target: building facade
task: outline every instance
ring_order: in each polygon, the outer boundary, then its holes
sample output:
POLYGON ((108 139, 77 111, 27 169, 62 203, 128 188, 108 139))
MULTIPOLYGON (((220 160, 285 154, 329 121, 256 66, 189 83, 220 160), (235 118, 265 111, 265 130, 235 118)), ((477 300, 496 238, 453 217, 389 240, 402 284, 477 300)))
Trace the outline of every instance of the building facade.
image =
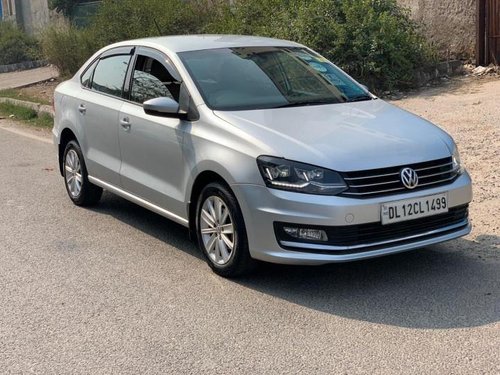
POLYGON ((15 20, 15 13, 16 15, 15 8, 15 0, 0 0, 0 20, 15 20))
POLYGON ((35 34, 44 28, 49 23, 49 15, 48 0, 1 0, 0 18, 3 20, 8 20, 15 21, 18 25, 18 26, 31 35, 35 34))
POLYGON ((16 0, 16 11, 17 13, 16 18, 19 25, 28 33, 33 35, 42 30, 49 22, 49 15, 48 0, 16 0))
POLYGON ((442 58, 459 59, 473 59, 475 55, 476 43, 477 13, 477 0, 397 0, 400 5, 409 9, 414 19, 422 24, 424 34, 438 50, 442 58))

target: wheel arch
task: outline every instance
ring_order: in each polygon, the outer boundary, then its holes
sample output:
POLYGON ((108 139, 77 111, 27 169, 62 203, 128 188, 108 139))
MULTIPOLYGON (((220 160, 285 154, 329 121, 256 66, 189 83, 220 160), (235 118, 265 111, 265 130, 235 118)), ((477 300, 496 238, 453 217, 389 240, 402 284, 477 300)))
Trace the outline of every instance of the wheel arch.
POLYGON ((60 139, 58 147, 58 153, 59 169, 62 176, 63 174, 63 160, 64 152, 68 143, 73 140, 77 142, 78 142, 78 140, 76 134, 69 128, 67 127, 62 130, 59 140, 60 139))
POLYGON ((231 189, 229 183, 218 173, 211 170, 205 170, 198 174, 195 179, 193 183, 189 197, 188 213, 189 227, 190 237, 193 239, 197 237, 195 232, 196 226, 196 208, 199 194, 200 194, 204 187, 211 183, 217 182, 222 184, 225 186, 234 194, 231 189))

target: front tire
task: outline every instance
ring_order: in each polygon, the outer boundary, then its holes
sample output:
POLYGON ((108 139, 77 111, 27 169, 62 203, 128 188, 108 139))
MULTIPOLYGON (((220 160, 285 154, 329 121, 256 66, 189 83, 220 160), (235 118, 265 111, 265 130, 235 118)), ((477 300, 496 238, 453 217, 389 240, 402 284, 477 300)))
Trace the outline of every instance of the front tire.
POLYGON ((87 170, 81 149, 79 145, 76 141, 70 141, 66 146, 63 156, 63 172, 67 193, 73 203, 79 206, 91 206, 97 204, 102 196, 103 189, 89 182, 87 170))
POLYGON ((230 190, 225 186, 219 183, 210 183, 202 190, 197 203, 196 230, 199 246, 212 270, 218 275, 229 278, 243 275, 250 272, 255 266, 255 261, 250 257, 245 226, 242 214, 236 199, 230 190))

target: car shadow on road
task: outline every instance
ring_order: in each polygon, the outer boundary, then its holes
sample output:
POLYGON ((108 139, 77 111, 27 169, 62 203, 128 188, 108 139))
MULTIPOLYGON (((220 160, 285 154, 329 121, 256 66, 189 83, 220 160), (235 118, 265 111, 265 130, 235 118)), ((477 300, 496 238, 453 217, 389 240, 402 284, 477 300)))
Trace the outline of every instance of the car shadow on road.
MULTIPOLYGON (((262 263, 255 273, 247 277, 230 281, 289 302, 325 313, 368 322, 411 328, 434 329, 464 328, 484 325, 500 321, 500 236, 490 235, 477 237, 476 241, 461 239, 411 252, 351 263, 333 264, 317 267, 275 265, 262 263)), ((203 259, 195 244, 189 238, 187 229, 118 197, 106 193, 101 205, 95 208, 95 212, 111 215, 119 220, 199 259, 203 259)))
POLYGON ((188 254, 201 260, 204 260, 202 255, 196 246, 194 242, 190 240, 188 229, 183 226, 161 216, 131 202, 108 192, 104 192, 103 196, 99 204, 90 210, 100 214, 110 215, 116 219, 129 225, 167 244, 177 248, 188 254))
POLYGON ((243 285, 303 306, 327 313, 352 319, 410 328, 442 329, 480 326, 500 321, 500 248, 462 239, 454 241, 410 252, 375 259, 343 264, 334 264, 318 267, 301 267, 265 265, 251 278, 238 281, 243 285))

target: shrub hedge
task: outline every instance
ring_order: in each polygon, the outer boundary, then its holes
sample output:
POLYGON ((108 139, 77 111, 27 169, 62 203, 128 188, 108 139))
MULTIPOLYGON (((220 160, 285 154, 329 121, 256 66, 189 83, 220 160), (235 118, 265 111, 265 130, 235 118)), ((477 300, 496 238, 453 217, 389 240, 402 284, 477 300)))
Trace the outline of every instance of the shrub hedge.
POLYGON ((395 0, 234 0, 230 6, 228 0, 144 0, 139 3, 134 0, 105 0, 89 28, 80 30, 68 24, 53 26, 44 33, 43 46, 47 59, 59 67, 64 75, 73 74, 83 62, 98 48, 116 41, 150 36, 203 33, 250 34, 293 40, 307 45, 321 53, 375 91, 412 87, 415 69, 434 63, 436 55, 421 35, 417 24, 410 19, 408 11, 398 6, 395 0))
POLYGON ((84 62, 97 50, 109 44, 123 40, 164 35, 171 35, 201 33, 210 21, 210 11, 216 8, 207 5, 215 0, 200 0, 187 3, 183 0, 143 0, 139 3, 135 0, 104 0, 89 27, 81 29, 71 24, 66 20, 59 20, 44 30, 41 38, 44 55, 49 62, 57 66, 63 76, 69 76, 75 73, 84 62))
POLYGON ((96 31, 91 29, 79 29, 73 26, 65 19, 59 19, 44 30, 41 36, 41 45, 44 56, 50 63, 56 66, 63 77, 68 77, 74 74, 89 57, 97 51, 100 47, 96 40, 96 31))
POLYGON ((365 84, 376 91, 398 88, 407 88, 414 85, 414 70, 436 62, 436 54, 420 33, 419 26, 411 19, 408 11, 397 4, 395 0, 238 0, 233 7, 227 10, 219 20, 208 25, 207 29, 213 32, 262 35, 298 41, 316 50, 365 84))
POLYGON ((0 21, 0 65, 6 65, 35 60, 40 57, 40 53, 38 44, 36 40, 25 33, 21 30, 13 23, 0 21))

